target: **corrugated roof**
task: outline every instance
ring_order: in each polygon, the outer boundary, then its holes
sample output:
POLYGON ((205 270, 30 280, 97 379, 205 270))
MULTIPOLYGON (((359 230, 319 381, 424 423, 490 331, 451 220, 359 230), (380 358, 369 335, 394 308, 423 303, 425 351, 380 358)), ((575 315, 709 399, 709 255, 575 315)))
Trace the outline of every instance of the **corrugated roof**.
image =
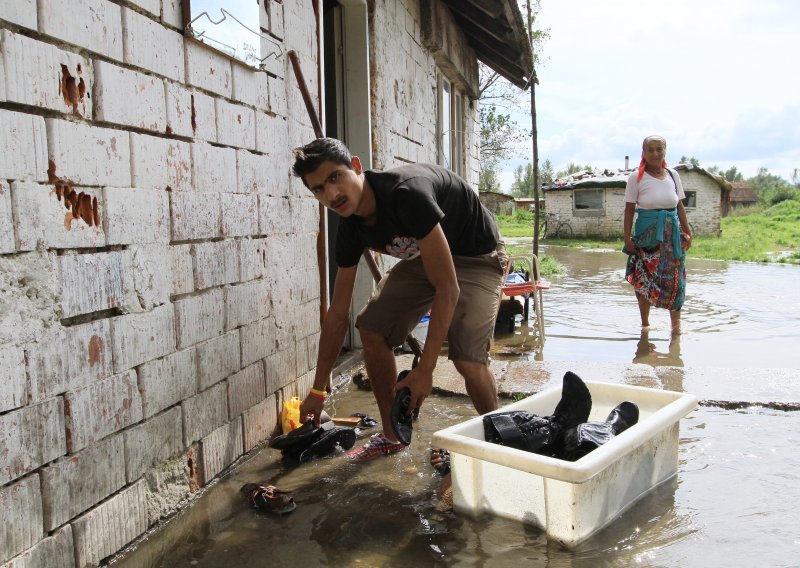
MULTIPOLYGON (((627 169, 583 170, 555 180, 551 185, 546 187, 547 191, 596 188, 625 187, 630 174, 636 170, 635 168, 627 169)), ((694 166, 689 163, 681 163, 671 167, 678 171, 695 171, 714 180, 723 190, 727 191, 731 189, 731 183, 719 175, 713 174, 698 166, 694 166)))

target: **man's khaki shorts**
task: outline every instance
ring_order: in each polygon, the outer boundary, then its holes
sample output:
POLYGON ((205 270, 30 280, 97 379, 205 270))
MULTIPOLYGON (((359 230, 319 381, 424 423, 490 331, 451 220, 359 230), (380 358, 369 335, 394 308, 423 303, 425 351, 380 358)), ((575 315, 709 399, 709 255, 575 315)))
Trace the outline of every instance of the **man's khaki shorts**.
MULTIPOLYGON (((483 363, 488 365, 488 352, 491 345, 499 305, 502 277, 507 259, 504 243, 500 241, 495 251, 475 257, 455 256, 453 258, 460 293, 447 337, 449 359, 483 363)), ((403 260, 390 269, 381 280, 368 303, 357 316, 356 327, 369 329, 385 337, 390 347, 400 346, 426 313, 430 310, 435 292, 425 273, 421 257, 411 260, 403 260)))

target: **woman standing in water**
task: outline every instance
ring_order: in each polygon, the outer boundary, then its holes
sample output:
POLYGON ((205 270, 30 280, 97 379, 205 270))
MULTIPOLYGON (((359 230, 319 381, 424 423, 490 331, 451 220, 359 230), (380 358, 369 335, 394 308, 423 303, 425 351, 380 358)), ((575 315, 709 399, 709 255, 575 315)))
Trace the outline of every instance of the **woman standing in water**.
POLYGON ((684 302, 685 288, 685 252, 691 245, 692 235, 682 200, 686 197, 677 171, 668 168, 665 160, 666 140, 662 136, 652 135, 644 139, 642 157, 638 170, 633 172, 627 182, 625 198, 624 228, 625 252, 629 253, 626 269, 626 279, 633 285, 640 311, 642 330, 649 330, 650 305, 670 310, 672 334, 680 334, 680 311, 684 302), (637 220, 634 226, 634 212, 637 220))

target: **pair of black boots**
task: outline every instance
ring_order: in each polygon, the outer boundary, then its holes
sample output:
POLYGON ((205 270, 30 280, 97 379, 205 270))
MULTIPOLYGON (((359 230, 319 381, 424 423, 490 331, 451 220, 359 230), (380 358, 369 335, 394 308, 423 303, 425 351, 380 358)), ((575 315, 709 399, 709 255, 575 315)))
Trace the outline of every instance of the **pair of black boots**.
POLYGON ((638 422, 639 412, 637 405, 629 401, 623 402, 613 409, 604 422, 588 422, 592 404, 591 395, 585 383, 575 373, 567 372, 563 378, 562 397, 551 416, 542 416, 523 411, 512 411, 493 413, 483 417, 484 432, 486 441, 574 462, 638 422))
POLYGON ((269 446, 276 449, 280 449, 283 455, 302 463, 317 457, 322 457, 333 453, 339 445, 344 451, 352 448, 356 439, 356 433, 353 428, 338 427, 332 421, 324 422, 317 428, 311 420, 297 428, 285 434, 275 437, 270 441, 269 446))

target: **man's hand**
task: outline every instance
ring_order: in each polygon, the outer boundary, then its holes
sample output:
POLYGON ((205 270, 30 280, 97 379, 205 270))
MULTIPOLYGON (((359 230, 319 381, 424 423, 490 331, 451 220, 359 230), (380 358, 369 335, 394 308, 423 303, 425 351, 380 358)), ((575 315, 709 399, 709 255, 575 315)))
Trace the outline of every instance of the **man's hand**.
POLYGON ((300 420, 304 423, 313 420, 314 426, 319 426, 321 413, 323 409, 325 401, 320 398, 313 396, 309 393, 300 405, 300 420))
POLYGON ((408 373, 405 378, 396 384, 395 393, 405 387, 409 388, 411 395, 408 412, 409 415, 416 409, 421 407, 424 400, 428 397, 432 390, 433 380, 432 370, 427 371, 420 365, 408 373))

